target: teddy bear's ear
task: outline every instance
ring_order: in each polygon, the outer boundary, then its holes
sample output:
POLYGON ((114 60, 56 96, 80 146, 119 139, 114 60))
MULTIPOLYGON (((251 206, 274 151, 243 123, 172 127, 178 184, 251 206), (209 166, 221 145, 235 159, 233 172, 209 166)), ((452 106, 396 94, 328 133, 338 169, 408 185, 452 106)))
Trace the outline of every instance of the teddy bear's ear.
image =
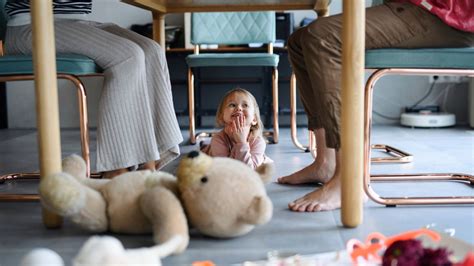
POLYGON ((243 215, 241 216, 242 220, 249 224, 258 225, 267 223, 271 219, 273 211, 273 206, 271 200, 266 196, 255 196, 248 207, 243 215))
POLYGON ((256 172, 260 175, 261 178, 264 183, 268 183, 271 181, 273 173, 274 168, 272 163, 268 164, 263 164, 256 168, 256 172))

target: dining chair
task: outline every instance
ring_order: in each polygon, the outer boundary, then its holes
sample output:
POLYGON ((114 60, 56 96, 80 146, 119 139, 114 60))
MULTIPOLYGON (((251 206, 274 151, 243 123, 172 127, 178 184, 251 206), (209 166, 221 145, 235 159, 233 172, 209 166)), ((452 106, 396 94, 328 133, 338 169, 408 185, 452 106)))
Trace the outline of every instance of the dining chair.
POLYGON ((272 69, 272 101, 273 123, 273 131, 264 133, 274 143, 278 143, 279 132, 278 115, 278 72, 277 68, 279 60, 279 56, 273 53, 273 43, 275 40, 275 12, 222 12, 198 13, 191 14, 191 42, 194 46, 194 53, 186 57, 186 61, 188 66, 188 100, 189 122, 189 142, 194 145, 199 137, 206 137, 211 136, 211 133, 205 132, 196 133, 195 125, 195 78, 194 71, 199 68, 220 67, 266 67, 272 69), (262 43, 267 45, 267 52, 244 52, 220 53, 200 50, 201 45, 217 44, 220 45, 246 45, 253 43, 262 43))
POLYGON ((443 48, 409 49, 376 49, 366 51, 365 62, 367 68, 375 70, 368 79, 365 86, 364 119, 364 191, 373 201, 387 206, 429 204, 474 204, 474 196, 459 196, 437 197, 430 196, 426 197, 383 197, 377 194, 371 184, 372 181, 452 181, 461 182, 471 186, 474 185, 474 177, 472 174, 454 173, 431 173, 409 174, 383 174, 371 175, 370 171, 371 161, 371 148, 370 139, 372 119, 372 112, 373 92, 377 81, 382 77, 389 75, 448 75, 467 76, 474 77, 474 47, 468 48, 443 48))
MULTIPOLYGON (((93 60, 85 56, 76 54, 56 54, 57 74, 57 78, 71 81, 77 90, 78 105, 80 120, 80 132, 81 150, 82 156, 86 162, 87 170, 87 175, 90 176, 90 162, 89 139, 87 112, 87 100, 85 87, 80 78, 84 77, 103 76, 102 71, 93 60)), ((0 82, 30 81, 35 79, 34 73, 32 55, 4 55, 3 43, 5 30, 6 30, 7 17, 4 11, 5 0, 0 0, 0 82)), ((10 181, 14 181, 32 179, 39 179, 39 173, 21 173, 19 172, 0 175, 0 185, 10 181)), ((0 201, 30 201, 39 199, 38 194, 22 194, 0 193, 0 201)))
MULTIPOLYGON (((290 78, 290 133, 293 144, 299 149, 305 152, 310 152, 314 158, 317 156, 316 151, 316 145, 317 145, 314 132, 310 130, 308 138, 309 140, 308 145, 304 145, 298 140, 297 115, 297 85, 295 73, 293 71, 290 78)), ((386 144, 374 144, 370 147, 374 150, 377 150, 385 152, 385 154, 390 156, 376 157, 371 158, 371 163, 409 163, 414 160, 414 156, 407 152, 386 144)), ((372 0, 371 6, 380 5, 385 1, 381 0, 372 0)), ((329 10, 330 1, 323 2, 322 0, 321 5, 326 6, 325 10, 329 10)), ((321 17, 328 16, 330 12, 321 13, 321 17)))

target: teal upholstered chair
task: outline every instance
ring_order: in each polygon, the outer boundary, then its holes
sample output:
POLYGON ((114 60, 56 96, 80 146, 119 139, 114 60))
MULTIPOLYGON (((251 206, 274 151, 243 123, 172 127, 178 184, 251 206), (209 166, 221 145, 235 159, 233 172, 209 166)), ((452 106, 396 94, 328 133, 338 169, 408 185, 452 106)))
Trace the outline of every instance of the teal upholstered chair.
POLYGON ((457 181, 474 184, 474 177, 472 174, 450 173, 436 174, 438 173, 387 175, 389 174, 370 175, 371 146, 370 141, 372 110, 373 91, 376 83, 382 76, 393 74, 398 75, 452 75, 469 76, 474 77, 474 47, 469 48, 447 48, 425 49, 383 49, 369 50, 366 52, 365 63, 367 69, 375 70, 369 78, 365 86, 365 102, 364 115, 365 119, 364 134, 364 189, 367 195, 373 200, 378 203, 390 206, 413 204, 474 204, 474 196, 432 197, 380 197, 369 183, 372 181, 444 180, 457 181))
POLYGON ((216 12, 214 13, 193 13, 191 19, 191 43, 195 45, 194 54, 188 56, 186 59, 188 66, 188 98, 190 143, 195 145, 197 137, 204 136, 208 136, 208 133, 202 133, 196 134, 195 129, 195 116, 194 75, 193 71, 197 68, 216 67, 272 67, 272 73, 273 120, 273 131, 269 132, 274 143, 278 143, 278 73, 277 68, 279 59, 278 55, 273 54, 273 48, 272 44, 275 40, 275 12, 216 12), (264 43, 268 45, 268 52, 249 53, 213 53, 200 51, 199 46, 205 44, 240 45, 250 43, 264 43))
MULTIPOLYGON (((79 77, 95 76, 102 75, 101 70, 92 59, 81 55, 73 54, 57 54, 57 71, 58 79, 64 79, 69 80, 74 84, 77 89, 80 118, 80 130, 82 155, 87 164, 87 173, 90 174, 89 139, 87 117, 87 111, 86 94, 84 86, 79 77)), ((0 82, 28 80, 34 80, 33 66, 32 61, 32 56, 28 55, 3 55, 3 40, 6 27, 7 18, 4 9, 5 0, 0 0, 0 82)), ((38 195, 24 194, 0 194, 0 200, 15 201, 33 200, 38 199, 38 195)), ((20 179, 25 178, 38 177, 37 173, 16 173, 0 176, 0 182, 12 179, 20 179)))
MULTIPOLYGON (((457 75, 474 77, 474 47, 469 48, 443 48, 421 49, 376 49, 366 51, 365 62, 365 68, 374 71, 365 85, 365 101, 364 115, 365 119, 364 134, 364 189, 367 195, 377 203, 389 206, 424 204, 474 204, 474 196, 432 197, 380 197, 373 189, 370 181, 384 181, 437 180, 460 181, 474 185, 474 178, 473 174, 445 173, 441 174, 435 173, 394 175, 383 174, 375 175, 370 174, 370 163, 388 163, 392 162, 405 163, 412 162, 414 156, 390 146, 377 144, 371 145, 370 140, 373 90, 378 79, 386 75, 394 74, 399 75, 457 75), (384 150, 395 157, 371 158, 371 149, 384 150)), ((310 141, 309 146, 303 146, 296 137, 296 80, 292 74, 290 86, 291 106, 291 135, 295 146, 306 151, 313 151, 315 146, 313 134, 310 134, 310 141)), ((383 4, 383 0, 373 0, 372 5, 383 4)))
MULTIPOLYGON (((371 199, 378 203, 389 206, 424 204, 474 204, 474 196, 432 197, 380 197, 373 189, 370 181, 404 181, 421 180, 425 181, 436 180, 460 181, 466 183, 474 184, 474 178, 473 174, 450 173, 400 174, 396 175, 386 174, 370 175, 370 163, 383 163, 398 162, 405 163, 413 161, 413 156, 390 146, 377 144, 371 145, 370 140, 372 113, 373 90, 377 81, 385 75, 455 75, 474 77, 474 47, 469 48, 394 49, 378 49, 366 51, 365 62, 366 69, 374 71, 365 85, 365 101, 364 116, 365 120, 364 133, 364 190, 371 199), (371 150, 375 148, 384 150, 396 156, 392 157, 371 158, 371 150)), ((291 99, 295 102, 296 92, 294 83, 291 88, 291 99)), ((292 125, 296 129, 295 118, 292 117, 292 125)), ((294 103, 292 103, 292 113, 296 108, 294 103)), ((296 82, 293 76, 292 83, 296 82)))

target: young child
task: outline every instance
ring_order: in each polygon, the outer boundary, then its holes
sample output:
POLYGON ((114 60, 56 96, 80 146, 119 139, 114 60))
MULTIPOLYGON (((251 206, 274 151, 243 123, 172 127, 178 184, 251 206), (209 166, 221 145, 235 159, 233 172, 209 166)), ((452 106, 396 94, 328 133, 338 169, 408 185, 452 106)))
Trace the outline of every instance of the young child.
POLYGON ((255 98, 251 93, 244 89, 240 88, 236 88, 226 93, 218 108, 216 115, 216 125, 224 129, 213 135, 210 145, 204 146, 201 150, 211 156, 220 157, 228 157, 242 161, 254 169, 263 163, 272 163, 273 161, 265 155, 266 143, 262 135, 263 125, 260 116, 259 108, 255 98))

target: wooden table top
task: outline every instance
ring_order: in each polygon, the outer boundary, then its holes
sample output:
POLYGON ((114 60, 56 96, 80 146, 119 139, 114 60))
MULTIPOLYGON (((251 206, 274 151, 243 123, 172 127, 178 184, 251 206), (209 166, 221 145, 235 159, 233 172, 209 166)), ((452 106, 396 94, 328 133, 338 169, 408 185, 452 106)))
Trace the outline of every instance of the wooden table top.
POLYGON ((276 11, 291 10, 310 10, 315 9, 315 4, 323 6, 328 4, 328 0, 121 0, 123 2, 143 8, 153 11, 164 13, 200 12, 227 11, 255 11, 272 10, 276 11))

